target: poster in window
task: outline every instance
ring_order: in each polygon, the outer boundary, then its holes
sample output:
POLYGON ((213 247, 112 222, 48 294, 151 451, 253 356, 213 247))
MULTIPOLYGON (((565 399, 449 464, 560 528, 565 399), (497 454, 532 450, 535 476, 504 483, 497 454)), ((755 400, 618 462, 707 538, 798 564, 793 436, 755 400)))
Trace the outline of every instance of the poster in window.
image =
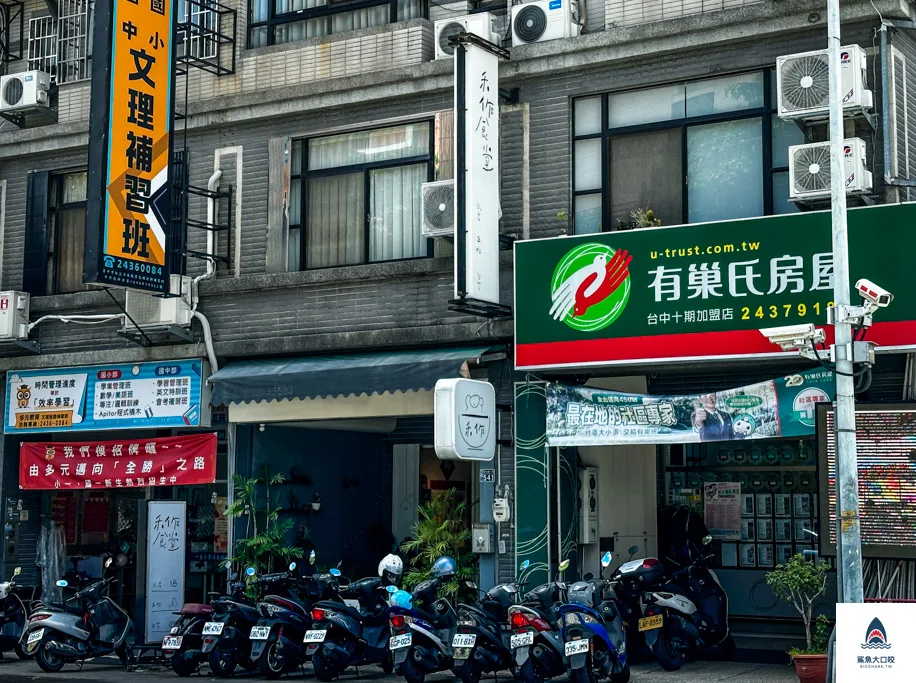
POLYGON ((774 494, 775 516, 778 517, 792 517, 792 498, 791 494, 776 493, 778 494, 774 494))
POLYGON ((734 543, 721 543, 721 565, 724 567, 738 567, 738 546, 734 543))
POLYGON ((795 540, 803 542, 811 542, 813 538, 807 531, 812 530, 813 526, 811 520, 807 519, 797 519, 794 521, 795 529, 795 540))
POLYGON ((774 546, 769 544, 758 544, 757 549, 757 558, 758 566, 763 567, 774 567, 774 546))
POLYGON ((791 519, 777 518, 774 523, 775 537, 775 541, 791 542, 793 538, 793 523, 791 519))
POLYGON ((727 540, 738 540, 740 536, 740 495, 741 485, 737 482, 707 482, 704 486, 704 497, 705 503, 704 520, 710 534, 714 539, 727 540))
POLYGON ((794 513, 796 517, 811 517, 811 502, 809 494, 794 494, 794 513))
POLYGON ((773 541, 773 521, 769 519, 757 519, 757 541, 773 541))
POLYGON ((754 494, 742 494, 741 499, 741 512, 742 516, 746 516, 753 517, 755 514, 754 494))
POLYGON ((741 541, 755 540, 755 519, 741 519, 741 541))
POLYGON ((757 567, 756 554, 756 546, 752 543, 742 543, 739 548, 740 560, 740 566, 745 567, 757 567))
POLYGON ((775 548, 776 552, 776 562, 783 565, 787 564, 793 556, 793 548, 791 543, 786 544, 776 544, 775 548))
POLYGON ((757 505, 756 512, 758 516, 773 516, 773 504, 772 493, 756 494, 756 503, 757 505))

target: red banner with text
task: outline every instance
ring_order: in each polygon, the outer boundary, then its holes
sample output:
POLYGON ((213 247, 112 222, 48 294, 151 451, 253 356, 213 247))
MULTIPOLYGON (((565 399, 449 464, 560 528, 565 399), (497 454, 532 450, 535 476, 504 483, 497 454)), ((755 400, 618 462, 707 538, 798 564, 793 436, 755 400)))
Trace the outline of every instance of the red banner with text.
POLYGON ((214 483, 216 475, 216 435, 211 433, 148 439, 129 439, 112 441, 44 442, 22 443, 20 451, 20 489, 45 490, 107 489, 112 488, 136 488, 154 486, 191 485, 214 483))

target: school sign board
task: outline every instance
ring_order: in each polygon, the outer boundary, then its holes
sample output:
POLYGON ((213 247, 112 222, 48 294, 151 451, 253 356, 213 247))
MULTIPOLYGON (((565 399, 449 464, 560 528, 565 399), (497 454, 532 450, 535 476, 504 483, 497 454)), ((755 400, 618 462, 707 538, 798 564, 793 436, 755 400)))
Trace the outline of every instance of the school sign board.
POLYGON ((168 292, 171 243, 171 174, 174 59, 174 0, 96 0, 95 16, 84 282, 160 292, 168 292))
MULTIPOLYGON (((832 342, 833 326, 826 326, 826 312, 833 299, 833 261, 830 212, 811 212, 790 215, 515 242, 515 289, 516 367, 525 370, 692 361, 702 359, 752 359, 797 353, 783 352, 759 332, 761 328, 809 323, 825 328, 828 344, 832 342)), ((851 285, 861 278, 873 280, 896 296, 890 306, 877 312, 866 338, 879 344, 878 351, 916 349, 916 292, 912 286, 911 255, 916 247, 916 203, 906 203, 853 209, 848 212, 851 285)))

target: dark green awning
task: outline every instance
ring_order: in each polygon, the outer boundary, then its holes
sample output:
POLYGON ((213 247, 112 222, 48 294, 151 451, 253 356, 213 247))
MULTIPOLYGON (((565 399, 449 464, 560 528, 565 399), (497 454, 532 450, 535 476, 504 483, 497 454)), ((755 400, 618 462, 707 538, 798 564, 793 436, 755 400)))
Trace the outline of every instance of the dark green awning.
POLYGON ((211 400, 212 406, 324 397, 371 395, 387 392, 432 389, 438 379, 465 376, 467 361, 476 359, 490 351, 493 346, 482 346, 326 356, 303 357, 231 362, 210 377, 214 387, 211 400))

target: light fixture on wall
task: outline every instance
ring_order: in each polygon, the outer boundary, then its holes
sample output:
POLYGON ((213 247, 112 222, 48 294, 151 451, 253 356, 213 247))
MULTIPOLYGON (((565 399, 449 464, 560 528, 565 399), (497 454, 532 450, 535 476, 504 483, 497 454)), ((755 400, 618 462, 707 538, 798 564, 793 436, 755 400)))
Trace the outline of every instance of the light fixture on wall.
POLYGON ((259 424, 259 430, 260 432, 264 432, 266 427, 264 423, 260 423, 262 424, 259 424))
POLYGON ((317 492, 314 492, 312 498, 311 507, 312 511, 316 512, 320 511, 322 504, 321 498, 317 492))

